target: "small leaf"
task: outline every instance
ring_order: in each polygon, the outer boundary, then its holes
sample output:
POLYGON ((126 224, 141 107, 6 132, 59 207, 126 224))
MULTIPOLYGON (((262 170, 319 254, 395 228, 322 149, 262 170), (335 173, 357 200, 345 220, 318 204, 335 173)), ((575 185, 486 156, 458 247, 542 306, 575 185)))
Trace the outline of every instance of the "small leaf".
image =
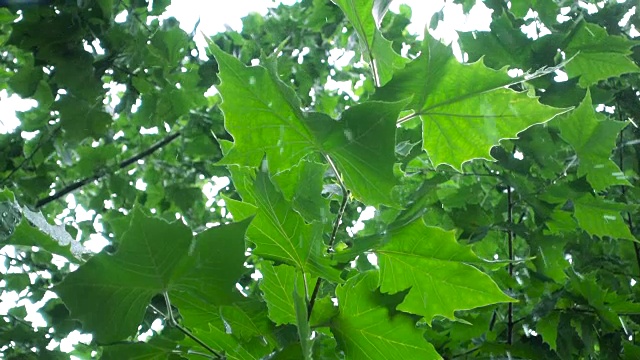
MULTIPOLYGON (((207 331, 196 331, 195 334, 200 340, 217 351, 224 354, 224 359, 233 360, 257 360, 261 359, 269 352, 269 348, 261 344, 242 343, 229 334, 225 333, 225 331, 217 328, 212 327, 207 331)), ((204 352, 209 353, 205 350, 200 351, 204 352)))
POLYGON ((263 276, 259 286, 269 310, 269 317, 276 325, 291 324, 296 324, 297 320, 297 315, 295 307, 295 299, 292 297, 295 289, 299 286, 298 291, 304 291, 304 280, 294 267, 284 265, 274 266, 268 262, 261 262, 259 269, 263 276))
POLYGON ((269 319, 267 313, 267 306, 263 300, 247 298, 236 302, 230 306, 223 306, 220 311, 225 323, 224 329, 231 330, 231 332, 236 338, 240 338, 246 340, 259 336, 265 336, 270 333, 273 329, 273 324, 269 319))
POLYGON ((366 102, 351 107, 342 114, 342 118, 339 122, 323 113, 302 113, 300 102, 293 90, 277 78, 274 73, 261 66, 247 67, 234 57, 223 52, 214 44, 210 44, 211 49, 219 63, 221 83, 218 87, 223 99, 221 108, 225 116, 225 126, 234 138, 234 146, 219 164, 234 164, 246 166, 259 166, 265 154, 271 173, 276 174, 294 168, 304 157, 315 161, 326 155, 334 160, 345 182, 355 196, 367 203, 376 205, 381 204, 394 205, 394 200, 391 196, 391 188, 397 183, 393 174, 393 165, 395 161, 395 121, 405 103, 366 102))
POLYGON ((330 214, 327 200, 322 196, 323 180, 324 174, 327 169, 326 165, 304 160, 303 159, 295 168, 285 171, 273 176, 273 180, 281 190, 287 201, 291 202, 295 210, 302 215, 307 222, 318 221, 325 221, 330 214))
POLYGON ((622 36, 610 36, 605 29, 595 24, 582 22, 577 29, 565 51, 567 58, 575 57, 565 65, 568 77, 580 76, 579 83, 581 87, 588 87, 601 80, 627 73, 639 72, 640 68, 636 65, 630 57, 632 47, 638 45, 637 41, 630 40, 622 36))
MULTIPOLYGON (((340 281, 339 272, 331 266, 329 258, 325 256, 324 245, 322 237, 322 224, 318 222, 306 224, 304 220, 291 206, 270 180, 267 174, 261 171, 256 176, 253 185, 242 190, 242 185, 237 186, 245 203, 234 201, 227 204, 232 214, 243 214, 242 217, 247 216, 246 211, 251 210, 246 207, 246 203, 254 203, 257 208, 257 212, 247 232, 248 239, 255 244, 254 254, 265 258, 294 266, 308 273, 336 281, 340 281)), ((240 171, 234 171, 232 177, 235 184, 242 184, 249 181, 240 171)))
POLYGON ((588 91, 580 106, 570 113, 554 120, 560 130, 561 137, 569 143, 575 150, 579 160, 578 177, 586 176, 588 181, 596 191, 602 191, 613 185, 630 185, 617 165, 610 159, 612 150, 620 131, 626 126, 625 122, 608 120, 598 121, 592 105, 590 92, 588 91))
POLYGON ((554 311, 539 320, 536 325, 536 330, 542 337, 544 341, 549 345, 552 350, 557 350, 557 346, 556 342, 558 334, 558 326, 560 318, 560 313, 554 311))
POLYGON ((613 202, 597 197, 587 195, 574 200, 574 204, 575 208, 574 215, 581 228, 591 235, 600 236, 598 237, 608 236, 613 238, 635 240, 629 229, 622 218, 621 211, 628 211, 633 209, 633 206, 613 202))

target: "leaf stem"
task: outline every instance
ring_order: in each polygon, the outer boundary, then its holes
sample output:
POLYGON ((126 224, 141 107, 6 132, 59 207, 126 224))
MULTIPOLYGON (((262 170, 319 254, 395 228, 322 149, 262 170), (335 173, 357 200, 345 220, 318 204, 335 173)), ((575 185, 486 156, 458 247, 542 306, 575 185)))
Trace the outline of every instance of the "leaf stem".
POLYGON ((328 244, 329 246, 329 251, 333 254, 333 246, 335 242, 336 235, 340 224, 342 220, 343 215, 347 205, 349 196, 350 196, 350 193, 347 189, 343 194, 343 199, 336 218, 334 223, 330 239, 328 244))
POLYGON ((375 59, 371 53, 370 55, 370 59, 371 59, 370 63, 372 71, 373 78, 375 87, 380 87, 381 85, 378 67, 377 63, 375 59))
MULTIPOLYGON (((153 305, 149 303, 149 307, 154 311, 163 317, 169 322, 171 326, 175 327, 185 335, 201 346, 214 355, 216 359, 225 359, 225 357, 198 338, 194 335, 188 330, 177 323, 173 317, 170 307, 168 308, 169 314, 165 314, 153 305)), ((165 295, 165 301, 169 302, 168 301, 168 296, 165 295)))
POLYGON ((340 186, 342 191, 343 197, 346 196, 347 190, 345 185, 335 164, 331 158, 327 155, 325 154, 324 156, 327 161, 332 169, 340 186))
MULTIPOLYGON (((328 245, 328 250, 330 254, 333 254, 333 247, 340 224, 347 205, 350 194, 343 182, 335 165, 328 155, 324 156, 332 168, 340 184, 342 191, 343 199, 335 220, 333 226, 328 245)), ((322 279, 319 277, 316 281, 308 304, 307 313, 307 321, 311 318, 312 311, 314 307, 321 285, 322 279)))
MULTIPOLYGON (((211 355, 195 351, 189 350, 188 350, 185 352, 189 355, 194 355, 204 357, 208 359, 216 359, 216 357, 212 356, 211 355)), ((173 350, 172 353, 175 354, 182 355, 186 353, 183 351, 177 350, 173 350)))
POLYGON ((421 114, 417 112, 415 112, 410 114, 409 114, 397 120, 396 125, 401 125, 406 122, 413 119, 414 118, 419 116, 421 114))
MULTIPOLYGON (((331 235, 328 246, 329 246, 328 250, 332 255, 333 251, 333 246, 335 242, 336 235, 348 202, 349 195, 349 191, 345 189, 345 192, 343 192, 343 199, 338 213, 335 219, 331 235)), ((308 306, 307 313, 308 321, 311 317, 312 311, 314 307, 321 285, 322 280, 319 276, 315 284, 312 294, 310 298, 308 306)))

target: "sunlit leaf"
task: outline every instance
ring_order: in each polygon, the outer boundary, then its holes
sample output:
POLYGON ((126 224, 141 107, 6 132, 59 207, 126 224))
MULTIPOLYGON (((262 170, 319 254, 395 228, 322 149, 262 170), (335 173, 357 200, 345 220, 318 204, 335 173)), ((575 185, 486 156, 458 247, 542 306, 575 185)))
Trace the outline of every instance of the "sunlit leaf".
POLYGON ((403 311, 424 316, 429 323, 436 316, 443 316, 455 320, 454 312, 497 303, 513 301, 510 297, 504 294, 490 277, 470 264, 480 261, 470 248, 457 244, 453 233, 438 228, 426 226, 422 221, 418 220, 391 233, 389 242, 375 252, 379 255, 380 269, 380 291, 391 294, 410 289, 398 309, 403 311))
POLYGON ((580 76, 579 83, 582 87, 587 87, 601 80, 627 73, 640 71, 639 67, 629 57, 632 47, 640 43, 621 36, 614 36, 608 35, 605 29, 597 25, 583 22, 578 27, 565 50, 568 57, 576 57, 565 66, 569 77, 580 76))
POLYGON ((420 116, 423 124, 423 146, 434 165, 447 164, 459 170, 463 163, 478 158, 491 159, 489 150, 503 139, 515 138, 518 133, 535 124, 546 122, 565 110, 552 108, 541 104, 536 99, 505 87, 519 81, 507 75, 506 71, 489 69, 481 61, 470 64, 461 64, 453 56, 450 49, 426 33, 421 55, 397 73, 391 81, 377 92, 375 98, 387 101, 395 101, 403 99, 411 99, 407 108, 414 111, 413 116, 420 116))
MULTIPOLYGON (((322 237, 322 225, 317 222, 306 224, 302 216, 295 211, 271 181, 266 173, 261 171, 256 174, 254 184, 241 193, 244 201, 255 204, 257 212, 247 232, 248 239, 256 245, 254 253, 265 258, 294 266, 305 272, 335 280, 339 280, 339 272, 331 267, 329 258, 324 255, 324 243, 322 237)), ((236 202, 230 202, 228 206, 233 214, 242 213, 244 207, 236 202)), ((238 176, 234 176, 234 181, 243 182, 238 176)))
POLYGON ((580 226, 589 234, 601 237, 606 236, 622 239, 635 240, 623 218, 621 212, 630 210, 632 207, 628 205, 608 201, 598 197, 593 197, 588 195, 575 200, 575 211, 574 215, 580 226))
POLYGON ((590 93, 588 93, 579 107, 567 115, 559 118, 555 122, 560 130, 562 136, 575 150, 579 160, 578 176, 585 176, 595 190, 600 191, 614 185, 631 185, 617 165, 610 158, 612 149, 621 130, 627 125, 623 122, 608 120, 598 120, 592 106, 590 93))
POLYGON ((278 79, 273 73, 261 66, 247 67, 232 56, 225 53, 212 44, 211 48, 219 62, 221 83, 218 87, 224 99, 221 107, 225 115, 225 126, 235 139, 234 146, 221 162, 225 164, 235 164, 247 166, 258 166, 265 154, 271 171, 276 174, 294 167, 304 158, 321 159, 320 155, 326 155, 334 160, 347 186, 351 188, 354 195, 366 202, 376 204, 395 204, 390 194, 395 182, 393 171, 395 140, 395 121, 404 103, 368 102, 351 107, 342 114, 341 121, 335 121, 325 114, 315 113, 304 113, 300 108, 300 102, 291 88, 278 79))

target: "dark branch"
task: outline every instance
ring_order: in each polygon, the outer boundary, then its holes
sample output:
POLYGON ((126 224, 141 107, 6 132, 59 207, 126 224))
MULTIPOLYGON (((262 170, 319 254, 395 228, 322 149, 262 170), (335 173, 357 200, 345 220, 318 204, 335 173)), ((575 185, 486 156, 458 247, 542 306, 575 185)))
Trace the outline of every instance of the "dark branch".
MULTIPOLYGON (((327 159, 340 183, 343 194, 343 197, 341 205, 333 225, 332 233, 331 234, 328 245, 328 251, 333 254, 333 246, 335 242, 336 235, 344 213, 348 200, 350 193, 346 188, 341 180, 340 176, 335 165, 327 155, 327 159)), ((321 285, 322 279, 319 277, 316 281, 315 285, 309 300, 307 312, 308 320, 311 318, 312 311, 314 307, 321 285)))
MULTIPOLYGON (((513 211, 512 190, 510 184, 506 184, 508 185, 507 191, 508 203, 508 214, 507 212, 509 228, 507 231, 508 241, 508 255, 510 261, 508 265, 508 272, 510 277, 513 278, 514 267, 513 262, 514 259, 513 248, 514 232, 510 229, 513 222, 513 211)), ((513 340, 513 329, 514 325, 513 318, 513 304, 511 301, 508 305, 507 344, 511 345, 513 340)), ((510 292, 513 289, 509 288, 510 292)))
POLYGON ((53 138, 53 135, 57 133, 60 129, 60 127, 57 127, 48 135, 47 139, 43 141, 41 137, 33 150, 29 156, 28 156, 1 181, 0 180, 0 184, 4 184, 18 171, 23 168, 26 163, 31 161, 34 155, 39 151, 41 147, 53 138))
MULTIPOLYGON (((92 176, 75 182, 67 186, 56 193, 39 200, 34 207, 39 208, 64 196, 82 187, 87 184, 102 178, 110 174, 105 171, 104 172, 100 172, 92 176)), ((177 132, 166 137, 149 148, 135 155, 134 156, 119 163, 113 173, 128 166, 152 154, 159 149, 167 145, 181 135, 180 131, 177 132)))
POLYGON ((204 348, 211 353, 218 359, 223 359, 227 358, 220 353, 213 349, 201 340, 194 335, 188 330, 176 322, 172 315, 165 314, 153 305, 149 304, 149 307, 155 312, 160 315, 172 326, 176 328, 195 342, 204 348))
MULTIPOLYGON (((625 220, 629 229, 632 235, 634 233, 634 227, 631 214, 628 210, 625 215, 625 220)), ((619 167, 621 172, 624 172, 624 148, 620 147, 619 152, 619 167)), ((633 242, 636 259, 637 264, 640 271, 640 246, 637 242, 633 242)), ((626 187, 622 184, 621 190, 622 196, 626 201, 626 187)), ((623 139, 622 135, 623 135, 622 129, 619 134, 619 142, 622 143, 623 139)))

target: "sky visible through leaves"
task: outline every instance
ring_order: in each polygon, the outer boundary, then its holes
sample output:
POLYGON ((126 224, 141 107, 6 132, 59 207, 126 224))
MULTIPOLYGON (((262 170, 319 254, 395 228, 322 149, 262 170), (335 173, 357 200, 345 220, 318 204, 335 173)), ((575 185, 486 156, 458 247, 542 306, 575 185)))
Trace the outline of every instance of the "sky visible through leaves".
MULTIPOLYGON (((180 27, 189 33, 199 20, 198 30, 206 34, 214 34, 225 30, 227 26, 237 30, 242 29, 241 18, 251 12, 266 13, 269 6, 275 6, 279 3, 288 4, 296 1, 291 0, 283 1, 243 0, 242 4, 235 2, 226 2, 224 6, 218 6, 210 2, 211 8, 202 9, 202 0, 181 0, 172 2, 163 17, 167 18, 173 16, 180 22, 180 27)), ((448 21, 442 24, 433 35, 449 41, 455 40, 457 31, 484 30, 488 29, 489 11, 482 4, 476 6, 470 14, 464 15, 460 6, 451 4, 445 5, 443 1, 431 1, 413 0, 411 1, 393 1, 390 9, 396 12, 401 4, 409 5, 413 11, 412 22, 408 29, 416 34, 421 34, 433 13, 444 8, 448 21)), ((17 96, 7 97, 6 90, 0 90, 0 133, 10 131, 18 122, 14 115, 14 111, 26 111, 38 103, 28 99, 23 100, 17 96)), ((34 325, 44 324, 36 310, 49 299, 45 297, 40 303, 26 305, 29 314, 26 319, 34 322, 34 325)), ((0 315, 16 305, 17 294, 6 293, 0 301, 0 315)), ((76 333, 61 344, 61 349, 71 350, 74 344, 79 341, 88 342, 91 336, 76 333)), ((222 188, 228 185, 228 179, 222 178, 204 189, 206 197, 211 198, 222 188)), ((85 246, 95 252, 100 251, 108 242, 102 238, 95 236, 90 240, 85 242, 85 246)), ((352 235, 363 227, 362 221, 372 218, 374 207, 368 207, 361 215, 361 220, 348 230, 352 235)), ((332 55, 335 63, 339 66, 348 63, 354 52, 346 53, 337 49, 332 55)), ((339 82, 332 81, 327 84, 327 88, 348 88, 339 82)), ((75 217, 78 222, 90 218, 80 210, 75 217)), ((202 49, 207 43, 199 35, 195 40, 202 49)), ((70 206, 75 208, 73 194, 66 198, 70 206)), ((122 90, 122 86, 115 86, 110 91, 115 94, 122 90)), ((135 185, 141 189, 145 188, 144 183, 140 181, 135 185)), ((116 17, 116 21, 123 21, 126 16, 123 12, 120 18, 116 17)), ((375 254, 369 254, 370 261, 377 261, 375 254)), ((24 137, 29 138, 31 134, 25 133, 24 137)), ((117 102, 110 105, 115 108, 117 102)), ((4 251, 12 251, 6 247, 4 251)), ((51 292, 49 296, 55 296, 51 292)))
MULTIPOLYGON (((634 335, 640 328, 640 306, 635 301, 635 266, 640 266, 637 226, 636 113, 638 32, 623 19, 608 27, 593 19, 608 12, 584 1, 574 5, 570 14, 552 2, 392 1, 391 12, 412 12, 412 24, 400 26, 407 13, 393 15, 383 32, 375 7, 385 1, 312 1, 322 18, 339 8, 344 29, 333 29, 305 21, 305 31, 285 56, 255 55, 266 48, 284 49, 290 39, 276 30, 253 37, 242 32, 242 17, 248 34, 268 29, 260 17, 279 1, 244 0, 209 9, 196 0, 176 1, 166 9, 157 1, 140 10, 150 16, 139 25, 143 44, 131 42, 115 51, 130 61, 121 69, 117 57, 82 63, 56 63, 54 41, 51 62, 41 70, 33 66, 29 47, 17 70, 4 70, 11 82, 0 89, 0 147, 18 125, 27 130, 17 135, 24 147, 0 166, 0 214, 15 216, 14 194, 21 204, 52 198, 46 213, 23 211, 28 221, 0 221, 0 240, 10 239, 34 258, 64 270, 57 273, 32 267, 7 277, 44 285, 37 303, 26 292, 2 291, 0 314, 14 320, 17 314, 34 326, 52 327, 52 312, 40 310, 56 301, 79 321, 65 338, 50 342, 62 352, 80 351, 83 343, 103 350, 106 359, 133 352, 167 355, 165 347, 186 345, 203 351, 201 340, 233 359, 258 359, 272 351, 325 359, 337 348, 347 359, 397 358, 419 355, 425 359, 460 354, 456 346, 466 346, 470 354, 606 354, 607 340, 622 354, 640 354, 634 335), (119 161, 154 144, 165 133, 180 139, 162 156, 119 161), (79 115, 77 106, 93 85, 105 87, 104 107, 86 106, 84 116, 91 113, 91 127, 79 115), (163 337, 180 325, 169 326, 173 304, 184 326, 194 330, 184 343, 163 337), (103 60, 113 62, 96 84, 76 79, 88 66, 94 72, 103 60), (34 144, 45 128, 59 126, 52 145, 34 144), (54 200, 61 188, 84 178, 79 190, 54 200), (318 44, 332 49, 312 61, 303 58, 318 44), (124 339, 150 341, 102 347, 124 339), (294 339, 295 345, 278 343, 280 335, 294 339), (182 28, 172 27, 170 18, 175 16, 182 28), (54 240, 44 252, 41 241, 54 240)), ((15 26, 14 37, 29 45, 29 21, 12 23, 11 13, 0 26, 15 26)), ((79 57, 101 55, 100 43, 79 45, 79 57)), ((127 13, 104 15, 111 25, 136 23, 127 13)), ((104 44, 118 48, 121 35, 116 25, 104 44)), ((0 255, 13 260, 24 256, 11 244, 0 255)), ((100 3, 105 14, 121 4, 100 3)), ((0 265, 0 274, 10 273, 9 261, 0 265)))

